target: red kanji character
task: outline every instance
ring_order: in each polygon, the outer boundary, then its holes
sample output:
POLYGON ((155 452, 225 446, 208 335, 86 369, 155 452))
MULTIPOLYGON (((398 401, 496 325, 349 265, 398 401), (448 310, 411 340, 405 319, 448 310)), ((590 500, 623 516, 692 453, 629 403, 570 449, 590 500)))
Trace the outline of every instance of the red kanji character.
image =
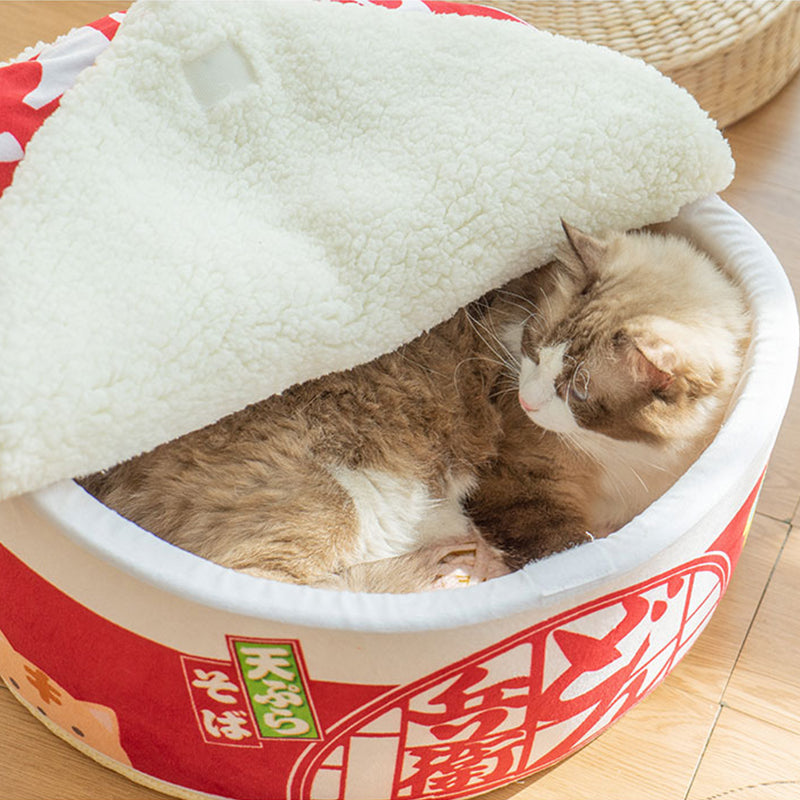
POLYGON ((493 731, 504 722, 512 708, 526 707, 528 700, 529 679, 524 676, 509 678, 471 692, 467 691, 481 682, 490 672, 481 666, 469 666, 444 691, 432 698, 431 703, 445 706, 443 711, 429 711, 409 710, 408 721, 431 726, 431 734, 442 740, 451 739, 468 726, 477 725, 472 738, 480 739, 493 731))
POLYGON ((474 740, 432 746, 411 748, 407 752, 413 772, 398 785, 396 793, 414 797, 421 797, 427 794, 452 792, 468 788, 472 785, 484 785, 494 780, 502 780, 515 769, 517 760, 514 750, 514 746, 524 741, 525 731, 514 730, 497 734, 480 741, 474 740))

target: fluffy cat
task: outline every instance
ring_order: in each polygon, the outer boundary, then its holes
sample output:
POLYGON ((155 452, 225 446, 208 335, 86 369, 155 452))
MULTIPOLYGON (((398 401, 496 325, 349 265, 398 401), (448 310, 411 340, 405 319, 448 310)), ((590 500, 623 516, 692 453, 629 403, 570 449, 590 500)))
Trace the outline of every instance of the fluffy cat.
POLYGON ((359 367, 301 384, 82 482, 86 489, 127 518, 176 545, 228 567, 279 580, 370 591, 411 591, 449 583, 464 572, 490 577, 620 528, 672 485, 716 434, 737 379, 748 340, 749 321, 740 290, 707 258, 682 239, 641 232, 593 237, 564 223, 567 240, 557 259, 493 292, 400 349, 359 367))

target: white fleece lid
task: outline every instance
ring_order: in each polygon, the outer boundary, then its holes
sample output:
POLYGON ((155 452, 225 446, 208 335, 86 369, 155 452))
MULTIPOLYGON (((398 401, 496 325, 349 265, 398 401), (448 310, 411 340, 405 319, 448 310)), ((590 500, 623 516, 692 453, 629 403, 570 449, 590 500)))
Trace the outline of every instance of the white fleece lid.
POLYGON ((602 48, 550 35, 517 22, 424 13, 401 14, 382 7, 294 0, 263 3, 189 3, 139 0, 93 68, 86 70, 31 141, 0 210, 0 499, 105 467, 204 425, 300 380, 359 363, 398 346, 490 288, 547 259, 561 236, 559 216, 587 229, 628 228, 670 218, 686 203, 725 187, 733 174, 729 149, 713 123, 688 94, 649 66, 602 48))

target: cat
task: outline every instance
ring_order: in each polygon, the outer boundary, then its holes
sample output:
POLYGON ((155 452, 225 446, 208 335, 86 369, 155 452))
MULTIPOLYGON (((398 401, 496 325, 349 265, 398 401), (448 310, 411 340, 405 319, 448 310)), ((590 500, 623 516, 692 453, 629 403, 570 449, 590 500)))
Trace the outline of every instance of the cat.
POLYGON ((740 287, 686 240, 643 231, 592 236, 563 221, 565 240, 555 260, 493 291, 404 346, 369 363, 300 384, 199 430, 79 482, 103 503, 169 542, 233 569, 277 580, 355 590, 402 592, 485 580, 620 528, 672 485, 715 436, 738 378, 749 337, 749 320, 740 287))

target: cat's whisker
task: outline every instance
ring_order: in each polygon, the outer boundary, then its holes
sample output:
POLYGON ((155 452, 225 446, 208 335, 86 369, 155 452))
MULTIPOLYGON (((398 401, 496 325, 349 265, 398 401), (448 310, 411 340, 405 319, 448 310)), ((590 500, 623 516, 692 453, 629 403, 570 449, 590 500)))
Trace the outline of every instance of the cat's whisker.
POLYGON ((539 287, 540 294, 541 294, 547 305, 548 311, 548 315, 552 317, 553 310, 552 303, 549 296, 545 291, 544 287, 539 287))
POLYGON ((626 504, 628 501, 619 482, 615 478, 615 474, 607 463, 595 452, 581 441, 579 436, 567 433, 563 435, 563 441, 577 451, 583 454, 591 461, 610 479, 608 485, 613 490, 621 504, 626 504))
POLYGON ((500 372, 497 377, 498 380, 503 380, 518 385, 519 383, 519 370, 506 364, 500 372))
POLYGON ((476 334, 486 347, 499 359, 504 360, 503 354, 497 351, 493 345, 489 342, 484 334, 480 332, 476 323, 471 320, 476 334))
POLYGON ((512 367, 519 365, 517 359, 495 333, 479 320, 474 319, 471 315, 467 314, 467 318, 471 324, 476 334, 491 352, 507 366, 512 367), (481 331, 482 328, 487 335, 492 337, 497 345, 504 349, 505 353, 500 352, 495 348, 481 331))
POLYGON ((398 353, 403 359, 427 373, 433 375, 437 375, 442 377, 446 377, 446 374, 440 371, 435 370, 428 366, 412 359, 403 350, 399 350, 398 353))
POLYGON ((523 295, 506 289, 499 289, 496 293, 508 297, 512 297, 522 301, 522 305, 517 306, 523 309, 523 305, 530 308, 533 314, 537 314, 540 313, 540 307, 534 302, 532 298, 523 295))
POLYGON ((637 470, 631 464, 630 469, 635 478, 637 479, 646 492, 649 492, 649 489, 646 483, 637 470))
POLYGON ((674 471, 670 467, 665 465, 661 463, 650 461, 642 461, 640 464, 650 470, 667 474, 674 474, 674 471))
POLYGON ((628 501, 626 497, 621 484, 616 478, 616 474, 611 470, 611 466, 595 453, 587 449, 582 447, 582 451, 598 466, 603 474, 607 476, 609 480, 607 484, 614 492, 620 504, 626 505, 628 501))
POLYGON ((483 328, 503 350, 514 364, 518 364, 518 359, 505 343, 503 341, 494 326, 494 320, 491 316, 489 319, 492 324, 492 328, 487 324, 486 319, 479 321, 483 328))
POLYGON ((489 363, 495 364, 501 367, 505 368, 508 366, 506 362, 498 358, 493 358, 486 355, 480 355, 465 358, 457 365, 460 366, 465 363, 476 361, 483 361, 489 363))
MULTIPOLYGON (((518 309, 525 312, 530 317, 534 317, 541 312, 533 303, 529 304, 530 307, 514 301, 503 298, 503 305, 518 309)), ((495 310, 501 313, 507 313, 507 310, 501 306, 495 310)))
MULTIPOLYGON (((459 372, 462 366, 470 362, 480 361, 496 365, 501 368, 500 375, 504 377, 507 365, 502 361, 484 355, 465 358, 456 364, 453 370, 452 378, 453 386, 456 391, 461 397, 461 390, 459 386, 459 372)), ((486 375, 481 373, 481 380, 484 392, 486 389, 486 375)))
POLYGON ((517 395, 519 390, 517 383, 513 383, 506 387, 498 387, 490 396, 494 398, 506 395, 517 395))
POLYGON ((522 322, 527 323, 534 319, 537 323, 540 321, 541 313, 538 307, 532 310, 518 303, 508 300, 504 300, 504 303, 509 306, 519 310, 526 314, 526 318, 522 322))
POLYGON ((518 387, 515 385, 505 389, 500 389, 490 394, 489 397, 492 399, 505 395, 510 394, 516 394, 518 391, 518 387))
MULTIPOLYGON (((541 338, 543 334, 543 325, 544 321, 540 306, 530 299, 506 290, 502 290, 498 293, 511 297, 516 297, 523 301, 524 305, 504 299, 505 305, 522 311, 526 313, 526 317, 521 320, 515 320, 516 324, 532 327, 538 338, 541 338)), ((516 316, 501 307, 495 311, 501 313, 505 311, 507 316, 516 316)))
POLYGON ((589 459, 603 466, 601 462, 594 453, 581 442, 578 436, 568 433, 558 434, 566 444, 584 455, 589 459))
POLYGON ((542 338, 543 332, 541 328, 541 317, 537 314, 531 313, 520 307, 518 308, 527 315, 523 318, 515 321, 514 325, 518 325, 524 328, 527 327, 532 328, 538 339, 542 338))
POLYGON ((499 366, 501 369, 505 369, 507 365, 503 361, 486 356, 474 356, 472 357, 465 358, 456 364, 453 370, 453 381, 455 386, 457 386, 458 374, 461 367, 470 362, 481 361, 499 366))

